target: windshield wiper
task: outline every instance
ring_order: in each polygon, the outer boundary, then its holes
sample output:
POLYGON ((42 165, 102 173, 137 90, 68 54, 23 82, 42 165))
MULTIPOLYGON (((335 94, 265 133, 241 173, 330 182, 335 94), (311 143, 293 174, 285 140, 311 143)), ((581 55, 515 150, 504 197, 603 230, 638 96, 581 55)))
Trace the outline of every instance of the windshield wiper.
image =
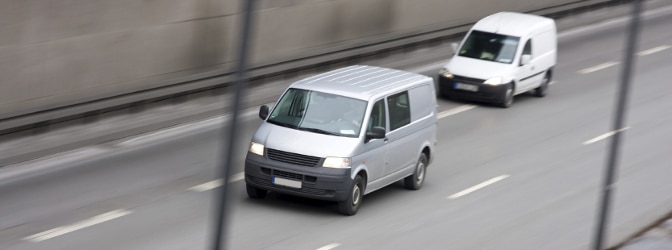
POLYGON ((296 129, 307 131, 324 134, 330 135, 334 135, 339 136, 340 134, 335 133, 328 131, 316 128, 300 127, 296 129))
POLYGON ((281 126, 290 128, 295 129, 298 127, 296 126, 291 124, 285 123, 280 122, 272 120, 268 119, 270 120, 266 120, 270 123, 281 126))

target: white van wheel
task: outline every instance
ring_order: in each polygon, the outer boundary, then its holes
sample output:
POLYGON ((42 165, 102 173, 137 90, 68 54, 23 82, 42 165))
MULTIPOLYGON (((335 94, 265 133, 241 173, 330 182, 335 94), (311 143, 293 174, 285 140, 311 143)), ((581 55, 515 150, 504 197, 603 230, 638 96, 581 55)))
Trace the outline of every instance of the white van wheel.
POLYGON ((504 94, 501 104, 500 102, 500 106, 504 108, 508 108, 512 105, 514 97, 513 89, 513 85, 510 83, 511 84, 507 84, 507 87, 504 93, 504 94))
POLYGON ((364 184, 362 178, 358 174, 355 179, 351 188, 347 199, 338 203, 339 211, 341 213, 348 216, 356 214, 361 204, 363 196, 364 188, 364 184))
POLYGON ((535 96, 540 97, 544 97, 547 95, 550 79, 550 72, 546 72, 546 73, 543 78, 541 83, 540 86, 535 89, 535 96))
POLYGON ((422 153, 416 165, 416 168, 413 174, 409 176, 404 179, 404 183, 407 189, 414 190, 418 190, 421 188, 425 178, 426 174, 427 161, 427 156, 423 153, 422 153))

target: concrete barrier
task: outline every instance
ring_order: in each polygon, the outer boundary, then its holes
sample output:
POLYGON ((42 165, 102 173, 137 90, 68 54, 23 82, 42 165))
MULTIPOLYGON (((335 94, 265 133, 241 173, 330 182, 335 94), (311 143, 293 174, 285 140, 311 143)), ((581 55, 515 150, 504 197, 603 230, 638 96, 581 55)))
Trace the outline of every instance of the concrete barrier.
MULTIPOLYGON (((239 16, 239 0, 164 0, 158 1, 118 0, 52 0, 46 1, 2 0, 0 6, 0 119, 162 86, 175 79, 211 72, 223 72, 229 70, 233 59, 239 16)), ((474 0, 470 1, 454 0, 260 0, 256 11, 252 65, 261 65, 277 63, 309 55, 350 48, 438 29, 471 23, 486 15, 500 11, 519 11, 524 12, 572 3, 600 0, 474 0)))

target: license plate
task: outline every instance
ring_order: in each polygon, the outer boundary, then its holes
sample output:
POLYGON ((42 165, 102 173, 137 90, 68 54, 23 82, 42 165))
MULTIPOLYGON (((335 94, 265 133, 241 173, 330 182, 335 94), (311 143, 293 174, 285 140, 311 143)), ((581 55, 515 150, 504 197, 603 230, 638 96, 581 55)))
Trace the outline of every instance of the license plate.
POLYGON ((474 92, 478 91, 478 86, 476 85, 466 84, 457 82, 454 84, 454 88, 457 89, 465 90, 474 92))
POLYGON ((291 180, 277 177, 273 177, 273 181, 272 179, 273 184, 278 185, 294 188, 300 189, 302 186, 302 182, 300 181, 291 180))

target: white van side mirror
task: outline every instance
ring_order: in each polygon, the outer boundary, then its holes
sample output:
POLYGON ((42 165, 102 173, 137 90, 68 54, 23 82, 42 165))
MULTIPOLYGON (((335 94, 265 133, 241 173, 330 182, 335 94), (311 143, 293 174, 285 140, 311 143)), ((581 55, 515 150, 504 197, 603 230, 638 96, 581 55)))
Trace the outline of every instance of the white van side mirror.
POLYGON ((458 48, 458 44, 454 42, 450 44, 451 49, 452 51, 452 55, 453 55, 457 54, 458 50, 457 52, 458 48))
POLYGON ((522 55, 520 65, 523 66, 521 65, 526 65, 530 63, 531 59, 531 55, 522 55))

